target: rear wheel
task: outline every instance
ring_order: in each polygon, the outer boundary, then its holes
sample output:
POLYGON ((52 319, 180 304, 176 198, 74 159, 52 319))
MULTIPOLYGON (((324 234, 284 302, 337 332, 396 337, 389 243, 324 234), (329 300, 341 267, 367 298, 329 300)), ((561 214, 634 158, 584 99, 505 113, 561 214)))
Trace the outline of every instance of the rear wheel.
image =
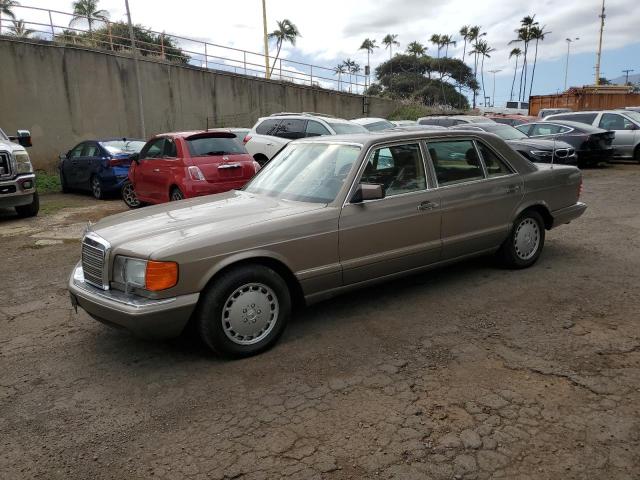
POLYGON ((128 207, 132 209, 135 209, 143 206, 143 203, 139 201, 136 194, 133 186, 130 181, 126 181, 123 185, 121 193, 123 200, 128 207))
POLYGON ((171 189, 170 194, 170 201, 177 201, 181 200, 185 198, 184 195, 178 187, 175 187, 171 189))
POLYGON ((640 163, 640 145, 639 145, 635 148, 634 153, 634 160, 640 163))
POLYGON ((23 206, 19 206, 15 207, 16 212, 19 217, 25 218, 29 217, 33 217, 37 215, 39 211, 39 197, 37 191, 33 195, 32 203, 23 206))
POLYGON ((102 199, 103 197, 103 193, 100 182, 97 176, 92 176, 90 181, 90 185, 93 196, 97 199, 102 199))
POLYGON ((545 234, 544 220, 539 213, 533 210, 529 210, 522 213, 516 220, 508 237, 500 248, 498 254, 503 264, 508 267, 517 269, 526 268, 534 264, 538 259, 544 246, 545 234))
POLYGON ((285 328, 291 312, 291 297, 287 284, 274 270, 261 265, 244 265, 225 272, 218 278, 203 292, 195 317, 198 331, 203 341, 214 351, 227 356, 238 357, 247 357, 261 352, 275 344, 285 328))
POLYGON ((265 155, 260 154, 256 154, 254 157, 255 161, 261 166, 259 167, 263 167, 269 160, 265 155))
POLYGON ((70 188, 69 188, 65 178, 64 174, 61 169, 59 173, 60 178, 61 188, 62 193, 68 193, 70 192, 70 188))

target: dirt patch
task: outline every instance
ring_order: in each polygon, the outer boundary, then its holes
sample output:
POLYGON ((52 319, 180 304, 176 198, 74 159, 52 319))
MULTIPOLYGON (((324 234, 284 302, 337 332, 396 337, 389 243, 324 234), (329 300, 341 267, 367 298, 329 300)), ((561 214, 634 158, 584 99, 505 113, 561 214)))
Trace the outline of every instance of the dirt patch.
POLYGON ((539 264, 525 271, 498 270, 490 258, 479 259, 343 296, 299 312, 277 347, 259 357, 233 362, 221 361, 188 336, 169 343, 145 342, 108 328, 71 309, 65 287, 69 273, 79 257, 75 226, 122 209, 122 204, 83 199, 84 204, 65 207, 53 215, 25 221, 0 220, 0 235, 6 261, 0 298, 0 471, 5 478, 162 478, 485 479, 635 479, 640 471, 640 248, 640 166, 618 165, 610 168, 585 170, 584 200, 590 206, 583 219, 550 232, 539 264), (22 248, 39 240, 55 241, 35 249, 22 248))

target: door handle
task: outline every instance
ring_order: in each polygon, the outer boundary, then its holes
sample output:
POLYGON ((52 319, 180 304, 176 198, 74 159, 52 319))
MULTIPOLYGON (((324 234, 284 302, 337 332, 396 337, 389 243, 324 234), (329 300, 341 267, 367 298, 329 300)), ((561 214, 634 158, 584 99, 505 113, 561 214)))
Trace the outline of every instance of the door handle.
POLYGON ((425 201, 421 203, 420 203, 417 208, 420 211, 425 211, 432 210, 438 207, 438 203, 433 202, 429 201, 425 201))
POLYGON ((238 163, 235 163, 231 164, 223 164, 218 166, 217 168, 220 169, 225 169, 240 168, 241 166, 242 165, 238 163))
POLYGON ((266 143, 267 146, 271 146, 274 144, 272 143, 266 143))
POLYGON ((520 191, 520 185, 511 185, 506 188, 506 192, 512 194, 512 193, 516 193, 520 191))
POLYGON ((153 172, 160 172, 160 169, 159 168, 155 168, 154 167, 153 172))

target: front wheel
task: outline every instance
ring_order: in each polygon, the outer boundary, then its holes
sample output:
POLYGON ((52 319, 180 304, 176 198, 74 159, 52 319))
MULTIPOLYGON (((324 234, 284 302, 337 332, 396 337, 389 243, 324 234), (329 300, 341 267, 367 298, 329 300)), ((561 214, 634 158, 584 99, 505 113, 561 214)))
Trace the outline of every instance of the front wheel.
POLYGON ((138 198, 136 194, 133 186, 130 181, 127 181, 123 184, 121 192, 122 198, 125 203, 129 208, 134 209, 141 207, 143 205, 138 198))
POLYGON ((533 210, 529 210, 522 213, 515 221, 508 237, 499 250, 498 255, 503 264, 508 267, 517 269, 526 268, 534 264, 538 259, 544 246, 545 236, 545 231, 544 222, 540 214, 533 210))
POLYGON ((24 218, 37 216, 39 209, 39 196, 36 191, 33 195, 33 199, 31 203, 27 205, 19 206, 15 207, 16 212, 20 218, 24 218))
POLYGON ((247 265, 231 269, 220 276, 203 292, 195 317, 198 330, 203 341, 215 352, 232 357, 247 357, 261 352, 275 344, 285 328, 291 313, 291 296, 287 285, 280 275, 270 268, 260 265, 247 265))
POLYGON ((170 201, 177 201, 181 200, 185 198, 184 195, 180 189, 176 187, 174 187, 170 192, 170 201))

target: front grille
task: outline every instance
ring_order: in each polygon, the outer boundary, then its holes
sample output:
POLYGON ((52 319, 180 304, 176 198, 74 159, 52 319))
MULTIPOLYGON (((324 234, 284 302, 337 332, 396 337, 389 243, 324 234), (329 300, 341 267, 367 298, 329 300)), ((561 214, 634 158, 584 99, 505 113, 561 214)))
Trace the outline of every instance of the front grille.
POLYGON ((93 285, 102 289, 108 289, 104 280, 105 276, 105 262, 107 250, 106 246, 90 237, 86 235, 82 243, 82 264, 85 281, 93 285))
POLYGON ((561 149, 556 149, 555 152, 555 156, 558 158, 565 158, 569 156, 570 156, 570 150, 565 148, 561 149))
POLYGON ((10 178, 12 176, 11 165, 11 157, 9 153, 5 152, 0 152, 0 179, 10 178))

